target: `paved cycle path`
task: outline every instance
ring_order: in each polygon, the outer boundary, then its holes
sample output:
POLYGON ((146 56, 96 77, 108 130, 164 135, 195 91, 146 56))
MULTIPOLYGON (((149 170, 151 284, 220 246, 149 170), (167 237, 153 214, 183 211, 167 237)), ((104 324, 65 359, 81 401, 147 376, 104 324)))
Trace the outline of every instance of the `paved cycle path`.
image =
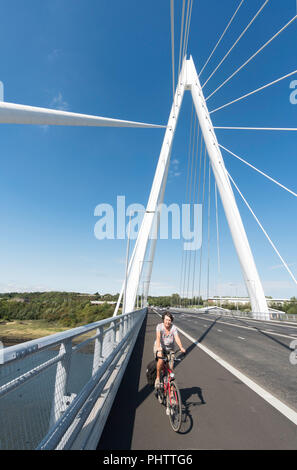
POLYGON ((165 407, 158 403, 153 388, 147 385, 145 372, 147 363, 153 359, 152 350, 155 337, 156 325, 162 320, 154 313, 148 313, 141 330, 114 403, 97 448, 107 450, 152 450, 223 449, 297 449, 297 426, 290 421, 244 384, 181 334, 182 343, 187 350, 187 356, 175 368, 177 382, 180 388, 183 405, 182 427, 179 433, 175 433, 170 426, 169 419, 165 412, 165 407))

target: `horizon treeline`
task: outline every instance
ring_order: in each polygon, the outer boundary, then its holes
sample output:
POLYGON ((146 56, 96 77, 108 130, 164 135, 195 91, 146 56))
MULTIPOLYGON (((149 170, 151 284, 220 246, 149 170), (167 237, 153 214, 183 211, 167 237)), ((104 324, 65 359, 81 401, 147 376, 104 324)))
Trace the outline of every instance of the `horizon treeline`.
MULTIPOLYGON (((72 327, 98 321, 112 316, 115 306, 106 302, 117 302, 119 294, 100 294, 97 292, 94 294, 85 294, 73 292, 53 292, 26 292, 22 293, 14 292, 0 294, 0 320, 4 321, 23 320, 46 320, 50 322, 55 322, 62 326, 68 327, 72 327), (91 304, 91 300, 98 300, 105 303, 97 304, 91 304)), ((170 296, 148 296, 148 305, 153 305, 161 307, 169 307, 182 306, 186 307, 207 305, 209 303, 200 297, 189 299, 180 298, 179 294, 173 294, 170 296)), ((297 299, 292 297, 291 302, 286 303, 281 306, 277 305, 270 306, 289 314, 297 314, 297 299)), ((221 306, 225 308, 236 309, 236 304, 227 303, 222 297, 221 302, 221 306)), ((238 309, 247 310, 251 307, 248 305, 238 305, 238 309)))

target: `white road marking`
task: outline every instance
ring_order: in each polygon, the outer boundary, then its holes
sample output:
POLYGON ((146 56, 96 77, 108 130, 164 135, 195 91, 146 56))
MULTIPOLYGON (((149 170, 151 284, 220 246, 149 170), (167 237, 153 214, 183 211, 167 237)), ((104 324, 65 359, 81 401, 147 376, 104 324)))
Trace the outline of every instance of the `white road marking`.
MULTIPOLYGON (((255 331, 265 332, 265 330, 261 330, 260 328, 256 328, 252 326, 248 327, 249 326, 238 325, 224 321, 218 320, 217 319, 216 323, 222 323, 225 325, 227 325, 239 328, 255 331)), ((271 331, 270 334, 273 335, 291 339, 293 339, 296 337, 274 332, 271 331)), ((209 321, 213 323, 214 321, 215 320, 209 319, 207 319, 208 322, 209 321)), ((200 318, 200 320, 205 320, 203 321, 207 320, 205 318, 200 318)), ((278 326, 282 326, 284 325, 280 325, 278 326)))
MULTIPOLYGON (((265 324, 270 326, 273 324, 274 324, 279 327, 284 328, 293 328, 297 329, 297 327, 296 322, 292 324, 289 322, 283 322, 286 324, 280 324, 278 321, 274 320, 267 321, 261 320, 257 320, 244 317, 234 317, 236 316, 232 317, 231 318, 238 319, 259 324, 260 323, 265 324)), ((212 313, 207 314, 213 316, 219 314, 212 313)), ((224 317, 226 318, 230 318, 229 316, 224 317)))
POLYGON ((239 371, 208 348, 200 343, 178 327, 178 330, 198 347, 215 360, 255 392, 296 425, 297 425, 297 413, 292 409, 286 405, 277 398, 243 374, 243 373, 239 371))
POLYGON ((245 340, 245 338, 238 336, 239 339, 245 340))
POLYGON ((223 331, 219 329, 216 331, 221 332, 223 331))

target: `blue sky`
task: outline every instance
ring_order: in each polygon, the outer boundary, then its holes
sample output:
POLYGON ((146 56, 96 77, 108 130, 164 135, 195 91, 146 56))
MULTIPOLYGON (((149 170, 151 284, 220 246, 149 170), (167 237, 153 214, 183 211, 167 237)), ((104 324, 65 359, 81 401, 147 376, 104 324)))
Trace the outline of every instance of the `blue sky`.
MULTIPOLYGON (((0 291, 59 290, 86 292, 119 292, 124 275, 126 240, 96 240, 94 208, 101 203, 116 204, 116 195, 125 195, 127 205, 134 202, 146 205, 164 134, 164 129, 119 129, 0 125, 1 171, 0 291)), ((170 0, 135 1, 99 0, 12 0, 1 2, 0 50, 1 54, 0 79, 3 83, 5 101, 129 120, 166 124, 172 101, 170 24, 170 0)), ((297 274, 296 234, 297 224, 295 198, 224 152, 226 166, 294 273, 297 274)), ((297 163, 296 154, 297 133, 282 133, 218 130, 217 135, 220 143, 295 191, 297 163)), ((297 69, 297 22, 295 22, 208 102, 210 110, 297 69)), ((297 75, 212 115, 216 126, 297 127, 297 106, 290 103, 290 84, 297 75)), ((296 14, 296 0, 271 0, 205 88, 207 96, 296 14)), ((194 0, 188 50, 199 72, 240 1, 194 0)), ((296 295, 296 287, 243 203, 237 199, 266 295, 285 297, 296 295)), ((214 199, 211 201, 210 294, 245 295, 241 274, 223 212, 219 203, 221 267, 220 288, 217 287, 217 274, 214 199)), ((186 93, 174 142, 170 172, 165 197, 166 204, 188 202, 185 198, 191 103, 190 95, 186 93)), ((182 240, 160 240, 157 246, 151 289, 152 294, 163 295, 178 291, 182 256, 182 240)), ((261 6, 263 0, 245 1, 234 22, 201 77, 202 84, 261 6)), ((178 60, 181 1, 176 0, 175 45, 178 60)), ((205 293, 207 265, 203 265, 202 291, 205 293)), ((207 246, 202 256, 207 257, 207 246)))

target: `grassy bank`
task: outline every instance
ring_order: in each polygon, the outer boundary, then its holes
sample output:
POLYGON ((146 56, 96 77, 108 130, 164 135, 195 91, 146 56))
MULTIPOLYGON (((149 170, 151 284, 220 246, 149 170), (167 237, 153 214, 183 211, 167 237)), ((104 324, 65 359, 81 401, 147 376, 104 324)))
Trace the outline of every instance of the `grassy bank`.
POLYGON ((58 292, 47 292, 41 293, 38 292, 34 293, 18 293, 0 294, 0 339, 5 347, 57 333, 72 328, 104 319, 111 316, 114 310, 114 306, 107 303, 107 296, 79 294, 80 293, 58 292), (99 299, 104 303, 93 304, 92 301, 99 299))
POLYGON ((23 321, 19 320, 15 320, 7 322, 2 320, 0 323, 0 339, 5 347, 6 347, 23 342, 28 341, 49 335, 67 330, 69 328, 63 327, 58 324, 53 322, 49 322, 45 320, 27 320, 23 321))
MULTIPOLYGON (((25 328, 27 322, 34 320, 41 321, 40 325, 47 325, 46 328, 70 328, 100 320, 111 316, 114 310, 114 305, 108 304, 105 298, 101 300, 101 296, 84 295, 79 293, 57 292, 47 292, 43 293, 20 293, 0 294, 0 321, 10 322, 18 320, 24 323, 25 328), (96 300, 98 296, 102 303, 98 304, 91 303, 96 300), (41 323, 44 319, 45 323, 41 323)), ((33 327, 36 323, 32 323, 33 330, 38 327, 33 327)))

